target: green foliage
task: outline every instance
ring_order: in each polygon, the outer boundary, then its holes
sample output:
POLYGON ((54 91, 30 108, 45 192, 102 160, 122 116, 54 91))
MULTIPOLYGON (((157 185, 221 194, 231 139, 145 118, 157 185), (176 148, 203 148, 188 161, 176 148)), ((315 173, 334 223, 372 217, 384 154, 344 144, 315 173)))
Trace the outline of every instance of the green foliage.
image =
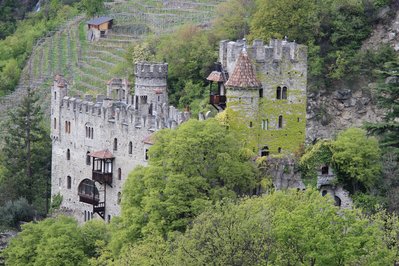
POLYGON ((251 16, 255 10, 255 1, 251 0, 229 0, 219 4, 216 11, 217 15, 214 24, 214 31, 219 39, 228 39, 232 40, 244 38, 249 32, 249 21, 251 16))
POLYGON ((327 1, 305 0, 267 0, 256 2, 256 10, 251 19, 251 30, 250 39, 260 38, 267 41, 271 38, 280 38, 287 36, 292 40, 308 45, 309 49, 309 68, 310 80, 320 85, 328 85, 334 81, 355 79, 357 75, 347 75, 357 69, 361 62, 357 60, 362 41, 368 37, 371 31, 374 17, 377 12, 377 8, 384 4, 380 1, 353 1, 331 0, 327 1))
POLYGON ((21 105, 16 108, 10 115, 4 126, 6 129, 4 137, 4 145, 1 150, 3 158, 7 158, 6 160, 2 160, 1 164, 4 169, 0 185, 0 205, 10 200, 15 200, 21 197, 25 197, 36 209, 43 213, 47 212, 47 203, 49 190, 51 152, 51 141, 49 137, 48 130, 44 127, 42 119, 42 113, 38 103, 39 98, 32 91, 28 91, 28 95, 22 100, 21 105))
POLYGON ((23 230, 16 238, 12 240, 10 244, 4 252, 6 261, 6 265, 88 265, 88 258, 98 256, 96 244, 100 242, 107 242, 109 237, 106 226, 102 221, 91 221, 80 227, 74 219, 62 216, 55 218, 49 218, 38 223, 30 223, 22 226, 23 230))
POLYGON ((87 16, 92 17, 96 15, 99 15, 105 12, 104 0, 82 0, 81 3, 82 6, 87 15, 87 16))
POLYGON ((250 192, 255 186, 256 178, 256 172, 254 166, 243 153, 237 145, 237 139, 214 119, 203 121, 190 120, 175 130, 168 129, 157 132, 156 137, 156 142, 149 151, 149 167, 137 167, 129 176, 125 184, 122 201, 122 212, 121 219, 114 220, 118 231, 113 239, 112 249, 118 253, 122 245, 138 240, 149 235, 154 235, 166 236, 175 231, 184 231, 188 223, 208 206, 226 197, 231 198, 250 192))
POLYGON ((176 33, 162 37, 159 42, 156 49, 156 59, 162 61, 167 62, 169 67, 168 80, 169 101, 173 104, 177 104, 181 107, 188 103, 191 103, 199 95, 202 99, 205 89, 204 78, 210 71, 217 57, 216 48, 216 41, 211 33, 192 25, 187 25, 178 30, 176 33), (189 96, 185 95, 185 89, 189 81, 196 87, 196 92, 189 96), (198 87, 203 89, 198 91, 198 87))
POLYGON ((28 222, 33 220, 34 214, 34 210, 32 206, 28 203, 26 199, 22 198, 17 199, 19 200, 13 201, 9 201, 4 204, 4 206, 0 206, 0 232, 2 228, 17 228, 19 222, 28 222))
POLYGON ((394 237, 399 224, 395 215, 376 216, 371 219, 363 216, 356 210, 340 210, 332 204, 332 200, 321 196, 318 191, 310 189, 304 192, 288 191, 279 191, 263 197, 244 200, 238 204, 226 203, 215 207, 205 212, 195 219, 190 228, 184 235, 177 240, 177 246, 171 253, 168 264, 191 265, 308 265, 388 265, 393 263, 397 257, 397 243, 394 237))
POLYGON ((4 40, 0 40, 0 95, 3 95, 13 90, 18 83, 21 71, 33 48, 37 40, 64 22, 69 18, 77 14, 77 9, 67 6, 62 5, 57 1, 53 0, 42 4, 41 12, 30 14, 28 18, 18 23, 18 26, 13 34, 8 36, 4 40))
POLYGON ((52 198, 51 202, 50 211, 52 211, 58 209, 60 208, 58 207, 60 207, 63 200, 63 196, 59 193, 55 194, 52 198))
POLYGON ((394 61, 388 62, 384 64, 383 68, 376 73, 379 77, 379 82, 374 93, 377 95, 378 105, 386 110, 383 122, 372 124, 366 124, 366 128, 372 133, 378 135, 382 140, 383 147, 388 148, 399 154, 399 104, 397 100, 399 96, 399 60, 397 59, 394 61))
POLYGON ((316 170, 325 164, 332 166, 337 174, 338 180, 351 188, 353 193, 362 188, 370 189, 379 179, 381 171, 380 150, 378 146, 378 141, 373 137, 367 137, 365 131, 357 128, 349 128, 338 135, 337 140, 327 141, 321 141, 310 147, 302 157, 300 162, 305 178, 316 179, 316 170))
POLYGON ((359 182, 368 188, 371 188, 377 181, 381 172, 381 163, 380 161, 381 155, 377 139, 373 137, 366 137, 366 133, 362 129, 350 128, 339 134, 337 138, 333 143, 333 153, 332 160, 336 168, 338 176, 345 182, 359 182))

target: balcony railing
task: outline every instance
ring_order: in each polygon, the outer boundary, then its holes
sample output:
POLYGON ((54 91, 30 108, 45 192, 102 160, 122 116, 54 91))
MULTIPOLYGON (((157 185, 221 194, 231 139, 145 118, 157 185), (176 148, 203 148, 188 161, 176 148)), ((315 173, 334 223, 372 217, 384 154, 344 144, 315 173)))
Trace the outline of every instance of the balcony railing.
POLYGON ((225 105, 226 103, 226 96, 222 95, 210 95, 210 104, 215 105, 225 105))
POLYGON ((92 178, 93 180, 98 182, 102 184, 106 183, 107 184, 111 186, 112 184, 112 173, 105 173, 98 171, 93 171, 92 174, 92 178))
POLYGON ((81 202, 87 203, 93 205, 97 205, 99 203, 99 199, 98 195, 96 196, 92 194, 88 194, 82 193, 79 192, 78 194, 80 199, 80 203, 81 202))

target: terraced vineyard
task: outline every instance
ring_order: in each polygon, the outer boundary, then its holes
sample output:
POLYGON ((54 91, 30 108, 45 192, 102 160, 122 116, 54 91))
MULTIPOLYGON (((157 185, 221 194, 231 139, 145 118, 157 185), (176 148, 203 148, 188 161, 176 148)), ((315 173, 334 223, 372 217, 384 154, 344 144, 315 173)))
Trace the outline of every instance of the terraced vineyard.
POLYGON ((86 23, 87 19, 83 16, 76 17, 57 31, 49 33, 48 36, 38 41, 23 71, 19 85, 14 93, 0 99, 0 116, 4 116, 5 111, 16 105, 21 97, 26 93, 27 85, 37 91, 43 99, 43 106, 49 107, 49 89, 54 75, 59 73, 64 75, 70 83, 71 93, 80 94, 89 93, 94 94, 105 93, 106 82, 113 77, 117 64, 126 60, 125 55, 129 46, 150 32, 157 34, 162 34, 174 31, 177 27, 187 23, 200 24, 207 27, 214 16, 215 7, 221 0, 156 1, 152 0, 118 0, 106 3, 108 16, 114 18, 115 25, 108 37, 96 42, 90 42, 86 40, 86 23))

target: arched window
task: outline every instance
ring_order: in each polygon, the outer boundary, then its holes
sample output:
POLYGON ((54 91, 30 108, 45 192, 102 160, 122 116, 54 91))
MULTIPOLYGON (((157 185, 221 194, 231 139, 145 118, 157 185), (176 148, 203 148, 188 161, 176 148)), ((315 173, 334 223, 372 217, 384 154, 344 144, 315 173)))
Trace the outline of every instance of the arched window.
POLYGON ((118 180, 121 180, 122 178, 121 168, 118 168, 118 180))
POLYGON ((53 119, 54 123, 54 129, 58 128, 57 127, 56 123, 57 125, 57 121, 56 118, 53 119))
POLYGON ((281 114, 278 119, 278 128, 281 128, 279 129, 283 128, 283 117, 281 114))
POLYGON ((57 92, 54 92, 54 98, 56 101, 57 97, 57 92))
POLYGON ((91 153, 88 151, 87 150, 86 157, 86 163, 87 165, 91 165, 91 158, 89 154, 91 153))
POLYGON ((117 204, 119 205, 121 202, 121 192, 118 192, 117 197, 117 204))
POLYGON ((78 189, 78 194, 80 198, 80 202, 85 202, 85 203, 97 205, 99 201, 99 192, 95 185, 94 181, 93 181, 89 179, 85 179, 79 184, 78 189))
POLYGON ((117 138, 114 138, 113 149, 115 152, 117 149, 118 145, 117 138))
POLYGON ((281 87, 277 87, 276 94, 276 99, 279 99, 277 100, 281 99, 281 87))
POLYGON ((268 146, 264 146, 261 150, 261 156, 263 157, 264 156, 268 156, 269 154, 269 150, 268 146))
POLYGON ((149 107, 149 114, 152 115, 153 111, 152 113, 153 109, 153 104, 151 103, 149 107))
POLYGON ((70 176, 67 176, 67 188, 70 189, 71 189, 71 185, 72 181, 70 176))
POLYGON ((68 160, 70 160, 70 149, 67 149, 66 158, 68 160))
POLYGON ((287 99, 287 87, 283 87, 282 92, 282 99, 287 99))
POLYGON ((129 142, 128 153, 131 154, 132 154, 133 146, 132 147, 132 142, 129 142))
POLYGON ((91 139, 95 138, 94 137, 94 129, 93 128, 89 129, 91 130, 91 139))

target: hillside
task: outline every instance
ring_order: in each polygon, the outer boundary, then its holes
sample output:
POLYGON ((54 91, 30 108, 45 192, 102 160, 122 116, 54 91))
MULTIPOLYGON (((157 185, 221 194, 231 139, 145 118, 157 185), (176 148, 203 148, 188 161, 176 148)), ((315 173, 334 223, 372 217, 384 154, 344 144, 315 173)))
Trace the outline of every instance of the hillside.
POLYGON ((42 106, 48 106, 49 99, 47 91, 55 74, 63 74, 70 83, 70 88, 72 93, 80 94, 84 93, 95 94, 105 93, 107 81, 116 76, 127 76, 123 66, 127 64, 126 58, 127 48, 143 36, 150 33, 159 35, 174 31, 177 27, 187 23, 192 23, 207 26, 214 15, 215 8, 219 1, 215 0, 205 1, 192 0, 186 1, 171 1, 160 3, 156 1, 147 1, 127 0, 106 3, 106 14, 115 19, 115 25, 108 37, 96 42, 87 42, 85 29, 88 18, 79 15, 61 27, 57 31, 49 32, 46 37, 38 40, 24 69, 18 86, 13 93, 0 99, 0 112, 3 116, 10 107, 14 106, 25 93, 27 84, 35 88, 44 100, 42 106))

